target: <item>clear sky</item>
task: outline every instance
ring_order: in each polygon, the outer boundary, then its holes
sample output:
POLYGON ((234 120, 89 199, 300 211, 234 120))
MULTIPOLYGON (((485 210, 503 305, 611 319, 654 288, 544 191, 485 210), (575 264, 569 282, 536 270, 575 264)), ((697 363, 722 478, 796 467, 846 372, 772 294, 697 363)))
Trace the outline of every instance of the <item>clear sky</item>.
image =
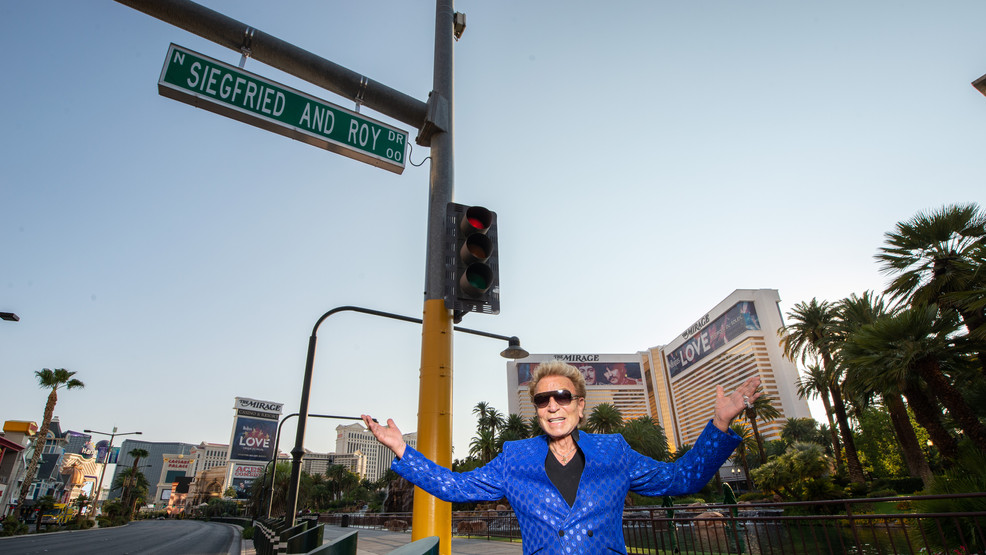
MULTIPOLYGON (((969 83, 986 72, 986 3, 979 1, 688 2, 460 1, 455 8, 467 14, 467 31, 455 47, 455 200, 496 210, 500 223, 501 315, 467 315, 465 326, 518 337, 535 353, 630 353, 666 343, 736 288, 777 288, 785 311, 812 297, 834 301, 887 283, 872 258, 895 223, 946 203, 986 201, 986 100, 969 83)), ((0 322, 0 419, 42 420, 46 392, 37 387, 33 371, 51 367, 74 370, 87 388, 61 393, 56 411, 65 429, 142 430, 147 441, 229 442, 234 396, 284 402, 286 413, 297 412, 308 337, 316 318, 334 306, 351 305, 421 316, 429 163, 394 174, 158 95, 157 82, 170 42, 236 65, 239 54, 112 1, 74 1, 0 2, 0 157, 0 311, 17 312, 20 323, 0 322)), ((203 0, 204 5, 424 101, 431 87, 435 5, 425 1, 281 2, 203 0)), ((393 417, 405 432, 415 430, 421 329, 411 324, 349 313, 331 317, 321 328, 310 409, 312 413, 393 417)), ((507 411, 505 366, 499 341, 458 335, 454 355, 454 457, 465 457, 476 424, 470 409, 482 400, 507 411)), ((251 59, 246 69, 351 109, 353 103, 251 59)), ((307 447, 333 451, 335 422, 310 421, 307 447)), ((415 146, 409 159, 420 165, 429 150, 415 146)), ((289 423, 281 449, 290 450, 294 431, 289 423)))

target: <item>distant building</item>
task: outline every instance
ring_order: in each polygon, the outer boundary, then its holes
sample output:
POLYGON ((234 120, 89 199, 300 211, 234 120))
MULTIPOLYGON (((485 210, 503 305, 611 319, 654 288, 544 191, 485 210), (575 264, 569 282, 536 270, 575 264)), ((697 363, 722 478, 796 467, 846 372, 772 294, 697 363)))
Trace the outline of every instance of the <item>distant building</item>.
POLYGON ((330 466, 339 465, 354 473, 362 477, 366 476, 367 457, 362 452, 358 451, 351 453, 315 453, 306 450, 305 454, 302 461, 302 471, 312 475, 324 475, 330 466))
POLYGON ((225 467, 228 461, 227 457, 229 449, 229 444, 223 444, 202 442, 190 450, 190 456, 193 461, 191 472, 191 476, 199 472, 221 466, 225 467))
POLYGON ((760 376, 764 392, 782 417, 769 423, 757 423, 765 440, 777 439, 788 418, 810 417, 807 403, 797 395, 796 381, 798 377, 797 367, 784 357, 776 331, 783 326, 777 290, 736 290, 667 343, 633 354, 602 354, 588 353, 540 354, 507 363, 508 411, 529 420, 536 412, 530 401, 528 382, 538 364, 551 360, 561 360, 579 368, 587 380, 586 415, 599 403, 609 403, 619 409, 625 420, 648 416, 664 428, 672 451, 685 444, 692 444, 713 415, 715 386, 720 384, 729 392, 751 376, 760 376))
MULTIPOLYGON (((146 477, 149 485, 148 497, 143 504, 151 504, 157 507, 162 508, 167 505, 167 499, 161 498, 170 496, 170 484, 166 495, 163 491, 160 480, 164 476, 163 471, 165 464, 165 456, 172 457, 183 453, 188 454, 196 445, 178 442, 151 442, 129 439, 125 439, 121 445, 117 464, 112 479, 108 475, 106 479, 113 485, 122 472, 133 467, 134 459, 129 453, 136 449, 143 449, 148 452, 148 456, 142 458, 137 462, 139 471, 146 477)), ((109 499, 119 498, 122 494, 122 487, 110 490, 109 499)))
POLYGON ((781 430, 788 418, 811 417, 807 402, 798 396, 796 384, 798 373, 796 365, 784 357, 777 333, 783 324, 777 291, 768 289, 743 289, 735 291, 702 316, 666 345, 649 349, 645 361, 645 371, 650 371, 653 398, 660 409, 658 421, 664 425, 673 449, 680 445, 693 443, 712 416, 715 385, 721 385, 729 392, 754 374, 760 377, 764 393, 782 416, 769 423, 757 423, 765 441, 779 439, 781 430), (674 426, 666 426, 669 415, 674 426))
MULTIPOLYGON (((395 457, 392 451, 383 445, 361 424, 337 425, 336 454, 340 455, 361 453, 365 458, 365 473, 356 472, 362 477, 374 481, 379 480, 390 467, 391 462, 395 457)), ((402 436, 408 445, 415 447, 417 433, 409 433, 402 436)))
POLYGON ((508 409, 511 414, 519 414, 527 423, 536 413, 529 396, 529 381, 534 370, 540 363, 555 360, 560 360, 579 368, 586 380, 586 415, 590 414, 593 408, 602 403, 607 403, 616 407, 627 420, 649 415, 647 395, 642 377, 640 354, 533 354, 524 359, 508 362, 508 409))
POLYGON ((19 495, 24 473, 27 465, 27 448, 38 431, 37 423, 29 421, 18 421, 10 420, 3 423, 3 437, 0 437, 0 512, 0 516, 4 516, 10 512, 19 495))

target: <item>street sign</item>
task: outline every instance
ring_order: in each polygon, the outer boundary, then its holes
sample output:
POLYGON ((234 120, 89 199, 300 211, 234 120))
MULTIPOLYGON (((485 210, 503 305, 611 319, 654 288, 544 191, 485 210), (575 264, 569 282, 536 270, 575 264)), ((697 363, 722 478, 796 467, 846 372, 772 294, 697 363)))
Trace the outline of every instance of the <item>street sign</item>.
POLYGON ((408 134, 404 131, 254 74, 171 43, 158 85, 159 94, 273 132, 400 174, 404 169, 408 134))

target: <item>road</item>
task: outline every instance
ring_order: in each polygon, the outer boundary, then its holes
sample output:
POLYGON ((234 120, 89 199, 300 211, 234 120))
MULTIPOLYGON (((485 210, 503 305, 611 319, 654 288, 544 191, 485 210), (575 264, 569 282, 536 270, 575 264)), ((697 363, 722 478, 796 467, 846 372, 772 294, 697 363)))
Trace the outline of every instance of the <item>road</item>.
POLYGON ((0 553, 11 555, 70 553, 74 555, 119 555, 130 554, 153 555, 224 555, 240 553, 241 529, 234 525, 186 520, 151 520, 135 522, 120 527, 26 535, 0 539, 0 553))

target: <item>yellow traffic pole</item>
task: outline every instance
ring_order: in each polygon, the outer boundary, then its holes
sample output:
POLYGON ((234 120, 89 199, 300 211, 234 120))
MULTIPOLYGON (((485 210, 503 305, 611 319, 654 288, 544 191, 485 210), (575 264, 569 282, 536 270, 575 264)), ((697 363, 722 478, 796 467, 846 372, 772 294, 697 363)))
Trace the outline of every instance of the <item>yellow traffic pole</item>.
MULTIPOLYGON (((422 350, 419 389, 417 450, 439 465, 450 468, 452 461, 452 416, 451 412, 452 392, 452 324, 451 313, 445 306, 443 299, 425 300, 422 329, 422 350)), ((440 554, 451 555, 451 503, 440 500, 415 486, 412 519, 412 541, 438 535, 440 554)))

